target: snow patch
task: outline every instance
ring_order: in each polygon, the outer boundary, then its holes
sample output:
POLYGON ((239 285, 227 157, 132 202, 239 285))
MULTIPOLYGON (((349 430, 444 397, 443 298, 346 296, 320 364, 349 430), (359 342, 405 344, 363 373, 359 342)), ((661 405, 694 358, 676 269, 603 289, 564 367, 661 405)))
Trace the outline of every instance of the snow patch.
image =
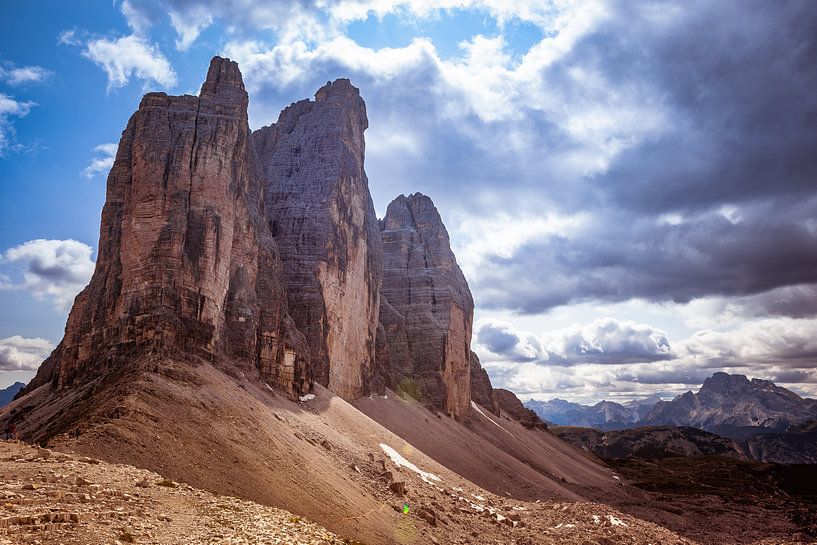
POLYGON ((607 517, 610 522, 613 526, 621 526, 626 527, 629 526, 620 519, 612 515, 607 515, 607 517))
POLYGON ((597 515, 592 515, 592 517, 594 524, 600 524, 601 520, 599 516, 597 515))
POLYGON ((271 391, 274 392, 273 388, 267 383, 264 383, 267 388, 271 391))
POLYGON ((387 444, 380 443, 381 448, 392 461, 396 465, 399 467, 404 467, 414 472, 420 476, 423 481, 430 484, 430 481, 441 481, 440 477, 432 473, 426 472, 420 469, 401 455, 401 454, 387 444))
POLYGON ((306 402, 315 399, 315 395, 313 394, 307 394, 303 396, 300 396, 299 398, 301 402, 306 402))
POLYGON ((503 426, 486 415, 477 404, 473 401, 471 401, 471 407, 477 412, 492 423, 513 437, 514 435, 506 429, 503 426))

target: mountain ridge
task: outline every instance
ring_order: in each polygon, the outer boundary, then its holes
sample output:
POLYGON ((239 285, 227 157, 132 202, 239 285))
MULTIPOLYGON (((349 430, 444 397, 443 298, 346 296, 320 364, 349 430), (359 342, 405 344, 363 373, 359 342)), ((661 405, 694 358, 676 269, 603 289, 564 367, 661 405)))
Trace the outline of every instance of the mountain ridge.
POLYGON ((603 401, 591 406, 574 403, 556 398, 549 401, 527 400, 525 406, 535 411, 543 419, 558 425, 587 427, 608 431, 650 426, 687 426, 737 438, 756 432, 787 431, 817 418, 817 400, 802 397, 767 380, 718 372, 705 380, 697 394, 689 391, 668 401, 653 396, 622 403, 603 401))

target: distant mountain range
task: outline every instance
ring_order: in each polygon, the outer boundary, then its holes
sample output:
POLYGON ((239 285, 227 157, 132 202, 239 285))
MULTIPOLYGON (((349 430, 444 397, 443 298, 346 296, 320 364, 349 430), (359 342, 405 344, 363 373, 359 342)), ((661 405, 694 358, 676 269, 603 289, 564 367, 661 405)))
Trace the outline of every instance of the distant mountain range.
POLYGON ((546 421, 555 425, 587 427, 605 431, 619 430, 647 426, 686 426, 700 429, 740 440, 757 433, 784 432, 796 430, 813 420, 817 420, 817 400, 804 398, 785 388, 777 386, 770 381, 719 372, 706 379, 697 394, 689 391, 670 401, 664 401, 657 396, 636 400, 623 404, 605 401, 589 406, 558 399, 547 401, 530 400, 524 404, 546 421))
POLYGON ((588 427, 606 431, 630 428, 637 425, 661 399, 658 395, 654 395, 647 398, 629 401, 623 404, 607 401, 602 401, 592 406, 579 404, 556 398, 549 401, 529 400, 524 404, 548 423, 563 426, 573 426, 588 427))
POLYGON ((17 393, 26 385, 20 382, 16 382, 9 386, 4 389, 0 389, 0 408, 6 405, 12 401, 17 393))

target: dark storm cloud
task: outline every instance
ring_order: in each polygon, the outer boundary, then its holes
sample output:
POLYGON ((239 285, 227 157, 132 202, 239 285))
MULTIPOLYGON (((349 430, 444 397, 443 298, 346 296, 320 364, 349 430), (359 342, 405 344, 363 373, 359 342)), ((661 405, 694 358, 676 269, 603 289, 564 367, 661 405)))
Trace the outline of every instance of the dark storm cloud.
MULTIPOLYGON (((595 58, 602 62, 609 80, 615 85, 624 85, 633 78, 646 78, 664 93, 666 104, 673 112, 678 127, 661 137, 624 153, 599 183, 615 185, 610 193, 619 204, 646 210, 692 209, 724 201, 738 202, 787 194, 813 194, 817 178, 817 70, 817 10, 807 2, 773 2, 745 1, 684 3, 668 26, 643 19, 645 3, 622 3, 610 26, 571 51, 577 63, 583 58, 595 58)), ((669 9, 679 5, 666 2, 652 5, 669 9)))
MULTIPOLYGON (((622 3, 612 21, 574 46, 569 57, 548 70, 547 81, 559 81, 559 72, 574 66, 592 66, 603 71, 611 85, 624 87, 636 80, 660 90, 673 126, 659 136, 621 153, 606 172, 591 178, 595 191, 587 193, 592 206, 602 200, 606 205, 593 209, 594 226, 569 238, 553 237, 528 243, 510 258, 492 257, 488 273, 479 277, 481 305, 533 313, 579 300, 622 301, 636 296, 656 301, 684 302, 706 295, 741 296, 793 285, 817 282, 817 238, 813 224, 817 213, 817 61, 817 10, 805 2, 656 4, 667 8, 671 23, 662 25, 644 18, 646 4, 622 3), (682 225, 659 224, 655 218, 669 211, 688 216, 682 225), (740 221, 735 224, 716 212, 720 206, 738 206, 740 221)), ((768 298, 753 305, 754 312, 798 316, 814 315, 817 299, 801 291, 802 297, 768 298)))
MULTIPOLYGON (((620 301, 635 298, 662 301, 687 302, 694 298, 711 295, 737 296, 817 281, 817 236, 803 225, 809 218, 796 215, 799 206, 779 202, 740 209, 741 219, 734 223, 715 210, 677 225, 663 224, 650 217, 641 220, 610 213, 569 238, 552 237, 527 244, 509 258, 491 257, 478 278, 480 303, 490 308, 511 308, 522 312, 536 313, 558 305, 587 300, 620 301), (782 216, 775 208, 782 203, 782 216)), ((774 314, 798 317, 812 315, 817 307, 813 287, 802 286, 770 297, 745 300, 745 305, 754 315, 774 314)), ((813 201, 801 213, 808 214, 813 201)))

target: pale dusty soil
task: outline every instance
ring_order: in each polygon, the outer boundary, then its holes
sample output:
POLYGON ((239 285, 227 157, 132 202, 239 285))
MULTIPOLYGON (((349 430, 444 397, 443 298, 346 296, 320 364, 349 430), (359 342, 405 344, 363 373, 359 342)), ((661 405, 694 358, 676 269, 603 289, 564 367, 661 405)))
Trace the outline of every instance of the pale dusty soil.
POLYGON ((147 544, 247 544, 251 543, 328 545, 341 542, 332 533, 289 512, 230 497, 215 495, 167 480, 157 474, 130 466, 100 462, 89 458, 54 452, 14 442, 1 442, 0 450, 0 544, 23 543, 60 544, 142 543, 147 544))

